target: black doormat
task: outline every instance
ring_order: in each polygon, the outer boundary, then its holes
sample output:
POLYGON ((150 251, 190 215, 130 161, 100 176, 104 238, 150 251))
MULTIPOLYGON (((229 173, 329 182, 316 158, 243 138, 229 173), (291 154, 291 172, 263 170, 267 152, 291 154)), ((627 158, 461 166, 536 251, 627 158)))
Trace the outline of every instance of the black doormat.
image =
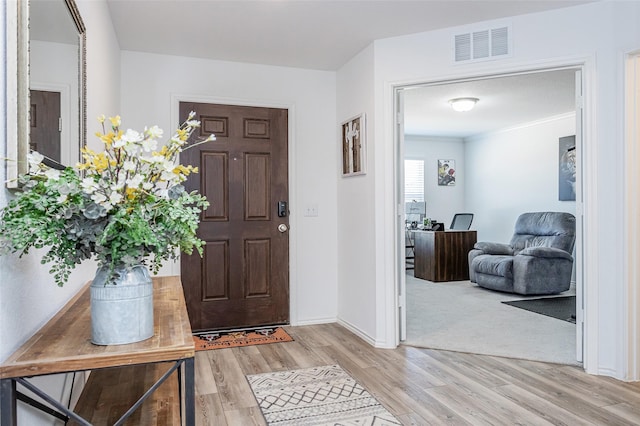
POLYGON ((502 303, 540 314, 548 316, 573 323, 576 322, 576 296, 562 296, 560 297, 530 299, 510 301, 503 301, 502 303))

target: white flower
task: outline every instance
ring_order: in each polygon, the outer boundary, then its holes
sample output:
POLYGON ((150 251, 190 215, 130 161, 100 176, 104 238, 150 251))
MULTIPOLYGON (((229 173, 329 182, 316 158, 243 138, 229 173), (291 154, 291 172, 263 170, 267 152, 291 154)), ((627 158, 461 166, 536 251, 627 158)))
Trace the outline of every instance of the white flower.
POLYGON ((160 177, 160 180, 165 181, 170 181, 174 179, 177 175, 175 174, 171 171, 163 170, 160 177))
POLYGON ((128 160, 123 162, 123 169, 126 171, 134 171, 136 167, 136 164, 132 161, 128 160))
POLYGON ((109 203, 113 204, 117 204, 118 203, 122 200, 123 196, 118 192, 115 191, 111 193, 109 199, 109 203))
POLYGON ((157 146, 157 140, 153 139, 146 139, 142 141, 142 146, 144 151, 146 152, 150 152, 155 150, 157 146))
POLYGON ((97 192, 91 195, 91 199, 96 203, 102 205, 106 200, 107 199, 105 195, 101 193, 97 192))
POLYGON ((31 153, 27 155, 28 163, 34 165, 38 165, 44 160, 44 156, 36 151, 32 151, 31 153))
POLYGON ((60 171, 55 169, 47 169, 44 174, 48 179, 55 180, 59 180, 60 176, 60 171))
POLYGON ((114 148, 121 148, 127 145, 127 140, 122 137, 121 137, 114 140, 113 145, 114 148))
POLYGON ((157 188, 155 192, 157 196, 164 198, 168 198, 168 189, 164 188, 157 188))
POLYGON ((122 137, 125 141, 133 143, 140 142, 143 140, 143 135, 136 131, 131 129, 127 129, 127 130, 122 137))
POLYGON ((126 144, 124 147, 125 152, 131 157, 135 156, 140 152, 140 148, 138 144, 130 143, 132 144, 126 144))
POLYGON ((121 190, 125 185, 125 175, 122 171, 118 176, 118 180, 112 184, 111 184, 110 188, 111 190, 116 191, 121 190))
POLYGON ((98 187, 97 183, 95 182, 93 178, 89 177, 85 178, 84 178, 81 184, 82 187, 84 192, 88 194, 92 194, 98 187))
POLYGON ((131 178, 127 179, 127 185, 129 185, 129 187, 137 188, 144 180, 144 176, 139 174, 137 175, 136 175, 131 178))
POLYGON ((178 136, 176 133, 171 139, 171 143, 175 145, 181 146, 187 143, 186 141, 182 141, 178 136))
POLYGON ((190 120, 185 123, 190 127, 196 127, 200 126, 200 121, 196 120, 190 120))
POLYGON ((151 190, 154 186, 153 182, 147 181, 143 183, 142 186, 143 189, 149 191, 147 190, 151 190))
POLYGON ((174 162, 164 159, 162 160, 164 160, 161 165, 162 169, 165 171, 174 171, 172 170, 176 167, 175 166, 174 162))
POLYGON ((154 139, 158 139, 162 138, 163 134, 163 130, 156 125, 155 125, 150 128, 147 129, 145 126, 145 133, 149 138, 154 139))
POLYGON ((62 194, 57 198, 57 202, 61 204, 65 202, 67 200, 68 196, 66 194, 62 194))

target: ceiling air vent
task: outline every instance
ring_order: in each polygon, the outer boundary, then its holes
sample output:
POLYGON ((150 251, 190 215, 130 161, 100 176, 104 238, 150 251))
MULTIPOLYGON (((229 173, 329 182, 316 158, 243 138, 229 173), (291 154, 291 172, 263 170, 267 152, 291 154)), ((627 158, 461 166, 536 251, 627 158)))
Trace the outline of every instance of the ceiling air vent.
POLYGON ((489 30, 474 32, 472 37, 473 43, 473 59, 485 58, 489 57, 489 30))
POLYGON ((457 35, 455 37, 455 62, 470 60, 471 58, 471 37, 469 33, 465 34, 457 35))
POLYGON ((509 31, 508 27, 502 27, 502 28, 491 29, 491 56, 509 55, 509 31))
POLYGON ((506 25, 505 27, 475 31, 468 33, 455 35, 454 40, 454 48, 455 62, 459 63, 462 62, 496 59, 501 56, 509 56, 511 52, 509 36, 510 28, 506 25))

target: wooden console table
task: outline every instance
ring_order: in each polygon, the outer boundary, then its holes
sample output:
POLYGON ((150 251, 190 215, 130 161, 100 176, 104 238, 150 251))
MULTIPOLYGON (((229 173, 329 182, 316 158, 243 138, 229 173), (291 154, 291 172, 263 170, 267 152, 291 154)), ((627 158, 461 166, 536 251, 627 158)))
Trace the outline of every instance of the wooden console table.
POLYGON ((184 403, 179 408, 183 422, 188 426, 195 425, 194 344, 181 283, 179 277, 154 277, 154 336, 144 341, 125 345, 98 346, 91 343, 90 305, 88 285, 81 291, 52 319, 0 366, 0 426, 17 426, 16 403, 18 399, 29 403, 56 417, 71 419, 82 426, 91 424, 37 388, 26 379, 34 376, 91 370, 108 371, 104 368, 167 363, 171 367, 141 397, 115 424, 123 424, 127 417, 143 404, 145 399, 170 376, 178 372, 177 391, 184 403), (21 384, 42 398, 55 409, 50 408, 30 399, 16 389, 16 382, 21 384))
POLYGON ((415 277, 435 282, 469 280, 468 253, 473 247, 477 240, 477 231, 414 231, 415 245, 415 266, 414 273, 415 277))

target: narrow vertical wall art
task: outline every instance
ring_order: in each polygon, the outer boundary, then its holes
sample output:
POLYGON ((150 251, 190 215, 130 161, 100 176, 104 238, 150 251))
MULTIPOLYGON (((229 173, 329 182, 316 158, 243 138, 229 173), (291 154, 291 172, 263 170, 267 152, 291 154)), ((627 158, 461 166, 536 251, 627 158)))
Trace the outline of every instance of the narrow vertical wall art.
POLYGON ((575 188, 576 182, 576 148, 575 135, 559 138, 559 201, 576 201, 576 192, 575 188))
POLYGON ((366 168, 365 144, 366 136, 365 114, 364 113, 344 121, 341 125, 342 151, 342 176, 344 177, 365 174, 366 168))

